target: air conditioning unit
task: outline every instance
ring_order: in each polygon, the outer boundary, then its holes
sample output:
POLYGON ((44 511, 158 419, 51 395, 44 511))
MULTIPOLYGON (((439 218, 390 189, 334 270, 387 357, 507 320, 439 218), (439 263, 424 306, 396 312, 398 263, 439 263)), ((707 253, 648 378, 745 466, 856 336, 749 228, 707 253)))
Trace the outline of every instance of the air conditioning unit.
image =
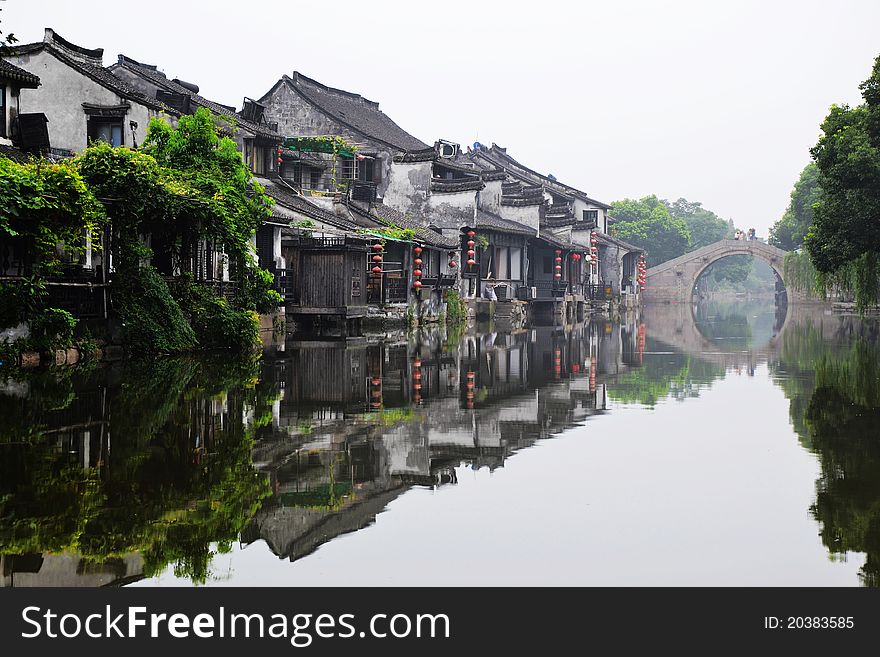
POLYGON ((435 144, 435 148, 439 157, 448 159, 455 158, 458 154, 460 148, 459 144, 442 140, 440 140, 435 144))
POLYGON ((521 286, 517 288, 517 298, 520 300, 534 300, 537 296, 537 287, 521 286))

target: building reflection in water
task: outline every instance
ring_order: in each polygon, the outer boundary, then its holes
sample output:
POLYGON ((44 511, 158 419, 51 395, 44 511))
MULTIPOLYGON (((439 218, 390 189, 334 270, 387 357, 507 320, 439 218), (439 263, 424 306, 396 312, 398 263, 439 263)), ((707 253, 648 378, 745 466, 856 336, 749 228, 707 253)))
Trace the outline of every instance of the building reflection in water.
POLYGON ((566 327, 537 327, 513 333, 475 331, 459 336, 436 331, 420 332, 405 341, 289 342, 284 351, 266 356, 263 374, 272 378, 280 394, 273 423, 259 429, 253 459, 271 478, 273 493, 242 534, 244 544, 264 539, 277 556, 297 560, 334 537, 367 526, 388 503, 410 487, 455 485, 457 467, 497 469, 516 452, 581 423, 607 408, 606 379, 640 363, 639 325, 598 322, 566 327))
POLYGON ((391 501, 411 487, 455 485, 457 467, 499 469, 509 456, 607 409, 607 378, 638 364, 638 324, 596 322, 573 326, 533 328, 513 333, 472 330, 457 334, 432 329, 396 339, 357 339, 340 342, 290 342, 274 348, 257 363, 237 363, 232 359, 172 359, 150 364, 116 364, 64 372, 48 371, 0 381, 0 410, 7 419, 0 438, 0 580, 3 586, 114 586, 157 574, 171 565, 177 574, 200 582, 210 575, 211 555, 238 540, 245 544, 263 539, 280 558, 298 559, 334 537, 367 526, 391 501))

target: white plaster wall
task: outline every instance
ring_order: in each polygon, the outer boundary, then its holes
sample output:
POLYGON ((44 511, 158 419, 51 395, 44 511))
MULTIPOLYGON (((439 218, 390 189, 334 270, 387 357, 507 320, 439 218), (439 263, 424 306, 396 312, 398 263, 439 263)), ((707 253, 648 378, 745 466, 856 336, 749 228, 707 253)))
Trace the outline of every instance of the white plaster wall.
POLYGON ((428 197, 432 173, 432 162, 402 163, 391 163, 388 185, 384 193, 383 202, 387 205, 401 212, 419 212, 426 202, 428 197))
POLYGON ((51 146, 79 152, 87 147, 87 117, 82 108, 82 103, 89 103, 112 106, 128 102, 131 108, 124 120, 124 138, 126 146, 131 146, 131 133, 128 121, 137 121, 136 139, 140 145, 145 137, 150 118, 158 113, 134 101, 123 99, 115 93, 68 66, 45 50, 33 53, 7 57, 11 63, 40 77, 42 85, 37 89, 22 89, 21 94, 22 113, 41 112, 49 119, 48 128, 51 146))
POLYGON ((502 205, 500 208, 500 216, 507 220, 516 222, 529 227, 536 231, 539 231, 539 206, 510 206, 502 205))
POLYGON ((485 188, 477 193, 478 207, 483 210, 500 216, 501 212, 502 180, 485 181, 485 188))

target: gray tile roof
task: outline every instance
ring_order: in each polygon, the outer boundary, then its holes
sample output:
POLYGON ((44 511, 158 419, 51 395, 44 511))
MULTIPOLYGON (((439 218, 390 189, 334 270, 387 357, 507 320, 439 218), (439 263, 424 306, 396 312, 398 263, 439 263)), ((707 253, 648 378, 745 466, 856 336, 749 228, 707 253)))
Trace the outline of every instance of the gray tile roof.
POLYGON ((528 226, 519 223, 504 219, 491 213, 478 209, 476 218, 477 228, 486 228, 493 231, 507 233, 535 236, 537 232, 528 226))
POLYGON ((15 55, 29 54, 45 50, 70 67, 120 96, 159 111, 177 116, 181 113, 162 102, 150 98, 117 77, 107 68, 86 63, 73 58, 69 56, 46 41, 12 47, 11 51, 15 55))
POLYGON ((415 233, 415 240, 425 245, 440 249, 456 249, 459 245, 457 240, 445 237, 411 217, 383 204, 372 205, 369 213, 365 210, 357 206, 351 206, 352 211, 367 215, 377 221, 382 225, 389 226, 395 226, 406 229, 412 229, 415 233))
POLYGON ((14 65, 0 58, 0 80, 14 80, 21 86, 27 88, 35 88, 39 86, 40 82, 40 77, 14 65))
POLYGON ((405 131, 379 109, 379 104, 352 93, 326 86, 295 71, 292 77, 285 76, 282 80, 298 93, 307 101, 337 121, 370 138, 387 144, 401 151, 422 151, 431 147, 405 131))
POLYGON ((142 64, 124 55, 119 55, 118 62, 108 69, 112 71, 119 67, 124 68, 150 81, 160 87, 172 92, 187 95, 195 105, 206 108, 215 114, 229 119, 236 125, 255 135, 271 138, 279 138, 278 133, 267 126, 255 123, 247 120, 238 115, 234 109, 203 97, 173 80, 169 80, 165 74, 157 70, 155 66, 142 64))
POLYGON ((342 229, 355 231, 363 226, 345 217, 340 216, 311 202, 306 198, 289 189, 280 183, 260 179, 259 182, 265 187, 266 193, 282 206, 311 218, 342 229))

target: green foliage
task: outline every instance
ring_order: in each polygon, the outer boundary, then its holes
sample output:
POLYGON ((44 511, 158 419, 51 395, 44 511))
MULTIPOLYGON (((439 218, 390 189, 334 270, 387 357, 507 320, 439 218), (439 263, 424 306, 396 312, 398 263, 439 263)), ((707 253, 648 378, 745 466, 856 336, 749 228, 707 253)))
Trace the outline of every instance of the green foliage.
POLYGON ((33 276, 14 281, 0 282, 0 329, 16 326, 37 312, 40 307, 47 293, 45 281, 37 276, 33 276))
POLYGON ((819 284, 818 274, 808 253, 804 251, 786 253, 784 264, 784 274, 787 288, 793 291, 801 292, 813 297, 824 296, 825 290, 823 286, 819 284))
POLYGON ((42 275, 48 274, 58 269, 62 262, 62 254, 58 249, 59 244, 65 244, 65 253, 69 256, 81 253, 84 248, 84 237, 86 229, 93 229, 106 220, 104 209, 83 179, 75 162, 69 161, 53 164, 43 161, 22 164, 0 157, 0 235, 21 240, 25 246, 33 249, 42 275))
POLYGON ((664 202, 653 195, 638 200, 626 199, 612 203, 611 213, 617 221, 613 228, 614 236, 646 250, 648 266, 653 266, 682 255, 688 250, 691 239, 690 232, 686 223, 683 219, 673 217, 664 202))
POLYGON ((682 197, 674 202, 663 201, 673 218, 683 220, 687 226, 690 236, 688 251, 692 251, 723 239, 733 237, 733 228, 730 222, 724 220, 713 212, 702 207, 701 203, 688 201, 682 197))
POLYGON ((445 298, 447 306, 446 311, 446 320, 447 324, 457 324, 468 320, 467 306, 457 291, 453 289, 447 289, 445 298))
POLYGON ((374 235, 398 241, 413 241, 416 236, 414 229, 402 228, 390 222, 386 227, 380 228, 359 229, 359 233, 374 235))
POLYGON ((123 326, 125 341, 132 354, 139 355, 171 354, 189 350, 197 344, 196 334, 191 327, 186 316, 164 280, 152 267, 140 267, 136 269, 129 269, 115 282, 113 290, 116 309, 123 326))
POLYGON ((788 207, 781 218, 774 224, 770 231, 769 243, 785 250, 792 251, 801 248, 813 222, 814 211, 813 207, 820 200, 821 190, 819 183, 819 168, 812 162, 803 169, 791 193, 790 202, 788 207))
POLYGON ((80 173, 96 195, 106 202, 113 219, 113 255, 116 266, 113 293, 114 303, 124 324, 126 338, 133 352, 140 354, 174 353, 194 348, 208 349, 245 348, 257 343, 260 331, 253 312, 269 313, 284 301, 272 287, 272 274, 254 266, 250 242, 255 231, 269 215, 271 202, 244 164, 233 140, 221 136, 215 117, 202 107, 194 115, 181 117, 175 130, 161 119, 152 119, 142 151, 111 147, 103 142, 91 145, 76 161, 80 173), (194 240, 207 239, 231 258, 231 267, 238 279, 238 291, 232 303, 186 278, 171 290, 154 269, 143 264, 143 259, 151 255, 140 236, 151 233, 156 241, 172 245, 174 257, 181 259, 194 240))
POLYGON ((283 304, 284 300, 280 293, 274 289, 274 277, 270 271, 262 268, 254 267, 247 272, 240 283, 236 300, 236 305, 240 308, 247 310, 255 311, 260 314, 268 314, 274 311, 283 304))
POLYGON ((69 347, 72 343, 74 330, 78 320, 65 310, 56 308, 47 308, 31 319, 30 324, 31 335, 29 340, 31 345, 40 351, 46 351, 55 348, 69 347))
POLYGON ((834 106, 822 124, 822 135, 811 152, 819 171, 818 182, 821 192, 814 207, 814 220, 804 243, 818 272, 852 286, 858 305, 863 308, 877 302, 878 256, 880 252, 880 127, 880 56, 875 61, 871 76, 859 86, 865 103, 855 107, 834 106))
POLYGON ((188 314, 197 343, 204 349, 217 350, 229 349, 244 350, 257 344, 259 340, 259 317, 251 310, 242 310, 231 305, 225 298, 219 297, 206 287, 194 281, 187 274, 174 282, 174 296, 178 303, 188 314))
POLYGON ((256 472, 252 464, 253 430, 243 419, 250 409, 261 407, 252 381, 256 370, 252 360, 224 359, 163 359, 95 370, 79 377, 74 386, 68 370, 18 373, 31 392, 26 396, 0 394, 0 411, 12 421, 0 424, 0 549, 3 554, 62 552, 79 554, 85 561, 102 564, 135 553, 142 554, 146 576, 159 573, 171 564, 177 574, 202 583, 210 576, 210 560, 215 551, 228 550, 269 493, 268 481, 256 472), (104 452, 97 466, 72 465, 68 451, 58 449, 51 428, 94 421, 98 411, 113 436, 112 449, 104 452), (94 409, 92 389, 103 389, 108 411, 94 409))

